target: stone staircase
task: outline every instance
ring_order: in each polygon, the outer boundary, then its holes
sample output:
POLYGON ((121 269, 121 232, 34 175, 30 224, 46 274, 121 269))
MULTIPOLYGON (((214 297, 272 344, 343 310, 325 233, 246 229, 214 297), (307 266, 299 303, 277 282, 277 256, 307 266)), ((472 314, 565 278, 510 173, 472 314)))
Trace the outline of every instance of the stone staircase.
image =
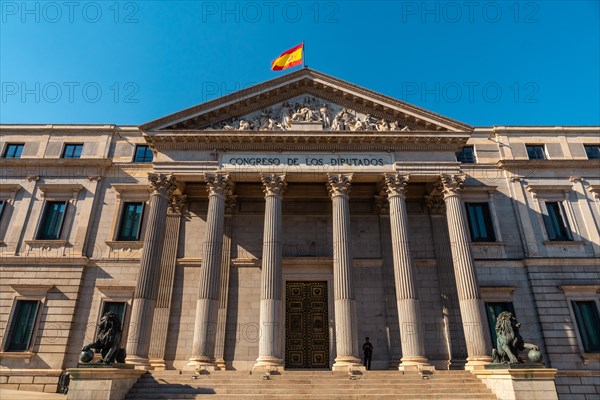
POLYGON ((173 371, 154 371, 144 374, 128 393, 126 399, 246 399, 278 399, 282 400, 313 399, 331 400, 336 399, 399 399, 462 400, 466 399, 487 400, 497 400, 496 396, 479 380, 468 371, 436 371, 430 375, 423 377, 417 372, 403 373, 399 371, 368 371, 356 376, 352 379, 348 374, 328 371, 284 371, 264 379, 262 373, 252 373, 248 371, 221 371, 198 375, 194 378, 192 373, 173 371))

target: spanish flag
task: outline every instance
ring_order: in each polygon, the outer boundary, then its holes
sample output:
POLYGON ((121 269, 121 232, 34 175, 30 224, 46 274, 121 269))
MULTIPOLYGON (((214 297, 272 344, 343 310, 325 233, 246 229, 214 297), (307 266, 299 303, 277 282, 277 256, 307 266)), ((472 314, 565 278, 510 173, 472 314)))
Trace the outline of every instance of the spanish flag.
POLYGON ((276 59, 272 63, 272 70, 277 71, 289 68, 298 65, 302 63, 303 51, 303 47, 304 43, 300 44, 288 50, 283 53, 276 59))

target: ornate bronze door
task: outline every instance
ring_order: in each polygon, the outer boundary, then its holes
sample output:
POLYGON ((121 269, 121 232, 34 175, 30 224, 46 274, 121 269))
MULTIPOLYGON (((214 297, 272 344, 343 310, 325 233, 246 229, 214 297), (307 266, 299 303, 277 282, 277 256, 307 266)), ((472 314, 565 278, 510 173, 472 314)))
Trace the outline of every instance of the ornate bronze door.
POLYGON ((329 341, 327 287, 327 281, 287 281, 286 286, 286 333, 285 368, 329 368, 329 341))

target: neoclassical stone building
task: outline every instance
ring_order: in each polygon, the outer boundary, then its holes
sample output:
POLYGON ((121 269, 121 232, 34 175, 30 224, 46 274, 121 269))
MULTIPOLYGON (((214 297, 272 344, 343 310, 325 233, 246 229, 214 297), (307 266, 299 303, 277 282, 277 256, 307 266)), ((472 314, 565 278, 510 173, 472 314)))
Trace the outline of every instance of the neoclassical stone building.
POLYGON ((600 127, 474 127, 385 96, 306 68, 139 126, 91 125, 1 125, 0 157, 0 383, 12 388, 54 391, 60 372, 76 365, 80 349, 94 337, 99 317, 109 310, 122 316, 127 361, 145 369, 248 369, 270 367, 290 369, 343 369, 361 362, 363 341, 367 335, 374 345, 373 369, 432 367, 439 369, 474 369, 490 362, 496 314, 510 309, 523 325, 522 336, 541 347, 546 365, 558 369, 557 386, 562 398, 583 398, 575 393, 597 393, 600 364, 599 290, 600 286, 600 127))

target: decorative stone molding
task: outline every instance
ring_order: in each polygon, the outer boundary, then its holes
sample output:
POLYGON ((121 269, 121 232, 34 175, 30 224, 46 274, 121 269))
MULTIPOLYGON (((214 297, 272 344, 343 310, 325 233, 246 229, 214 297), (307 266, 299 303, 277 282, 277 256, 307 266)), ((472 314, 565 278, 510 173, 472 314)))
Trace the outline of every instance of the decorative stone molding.
POLYGON ((31 297, 35 297, 44 298, 49 290, 51 290, 55 285, 28 284, 10 284, 10 287, 21 296, 31 297))
POLYGON ((27 178, 26 179, 30 182, 35 181, 36 183, 39 179, 39 176, 35 175, 29 175, 25 177, 27 178))
POLYGON ((225 214, 233 214, 236 208, 237 204, 237 195, 228 195, 225 200, 225 214))
POLYGON ((383 215, 388 215, 389 217, 389 202, 386 194, 385 193, 384 189, 382 188, 381 194, 379 195, 374 196, 375 202, 378 209, 378 212, 383 215))
POLYGON ((266 197, 271 196, 281 197, 286 189, 287 187, 287 183, 284 178, 286 178, 284 174, 280 175, 275 174, 267 175, 261 175, 262 189, 266 197))
POLYGON ((150 173, 148 175, 148 180, 150 184, 150 192, 152 195, 156 195, 171 196, 177 187, 177 181, 173 175, 150 173))
POLYGON ((206 189, 210 196, 220 196, 224 197, 230 194, 232 190, 232 185, 228 174, 210 173, 205 173, 205 181, 207 185, 206 189))
POLYGON ((18 184, 0 184, 0 199, 9 199, 13 202, 16 195, 16 194, 22 187, 18 184))
POLYGON ((442 192, 445 198, 453 196, 460 196, 460 194, 463 189, 464 183, 466 179, 466 175, 446 174, 442 174, 440 180, 442 184, 442 192))
POLYGON ((50 196, 55 197, 69 197, 76 201, 78 194, 84 187, 80 184, 42 184, 38 186, 38 187, 42 194, 41 196, 45 198, 50 196))
POLYGON ((425 202, 429 210, 431 215, 446 215, 446 205, 443 196, 439 195, 431 194, 433 195, 425 195, 425 202))
POLYGON ((87 179, 88 181, 93 182, 98 182, 103 178, 100 176, 88 176, 87 179))
POLYGON ((348 198, 350 191, 351 183, 353 175, 351 174, 327 174, 327 187, 329 191, 331 198, 342 196, 348 198))
POLYGON ((179 196, 171 196, 168 207, 168 214, 176 214, 180 215, 184 213, 187 205, 187 196, 183 195, 179 196))
POLYGON ((403 175, 396 173, 386 174, 385 176, 386 190, 388 197, 395 196, 400 196, 404 198, 406 197, 406 187, 409 181, 409 175, 403 175))

